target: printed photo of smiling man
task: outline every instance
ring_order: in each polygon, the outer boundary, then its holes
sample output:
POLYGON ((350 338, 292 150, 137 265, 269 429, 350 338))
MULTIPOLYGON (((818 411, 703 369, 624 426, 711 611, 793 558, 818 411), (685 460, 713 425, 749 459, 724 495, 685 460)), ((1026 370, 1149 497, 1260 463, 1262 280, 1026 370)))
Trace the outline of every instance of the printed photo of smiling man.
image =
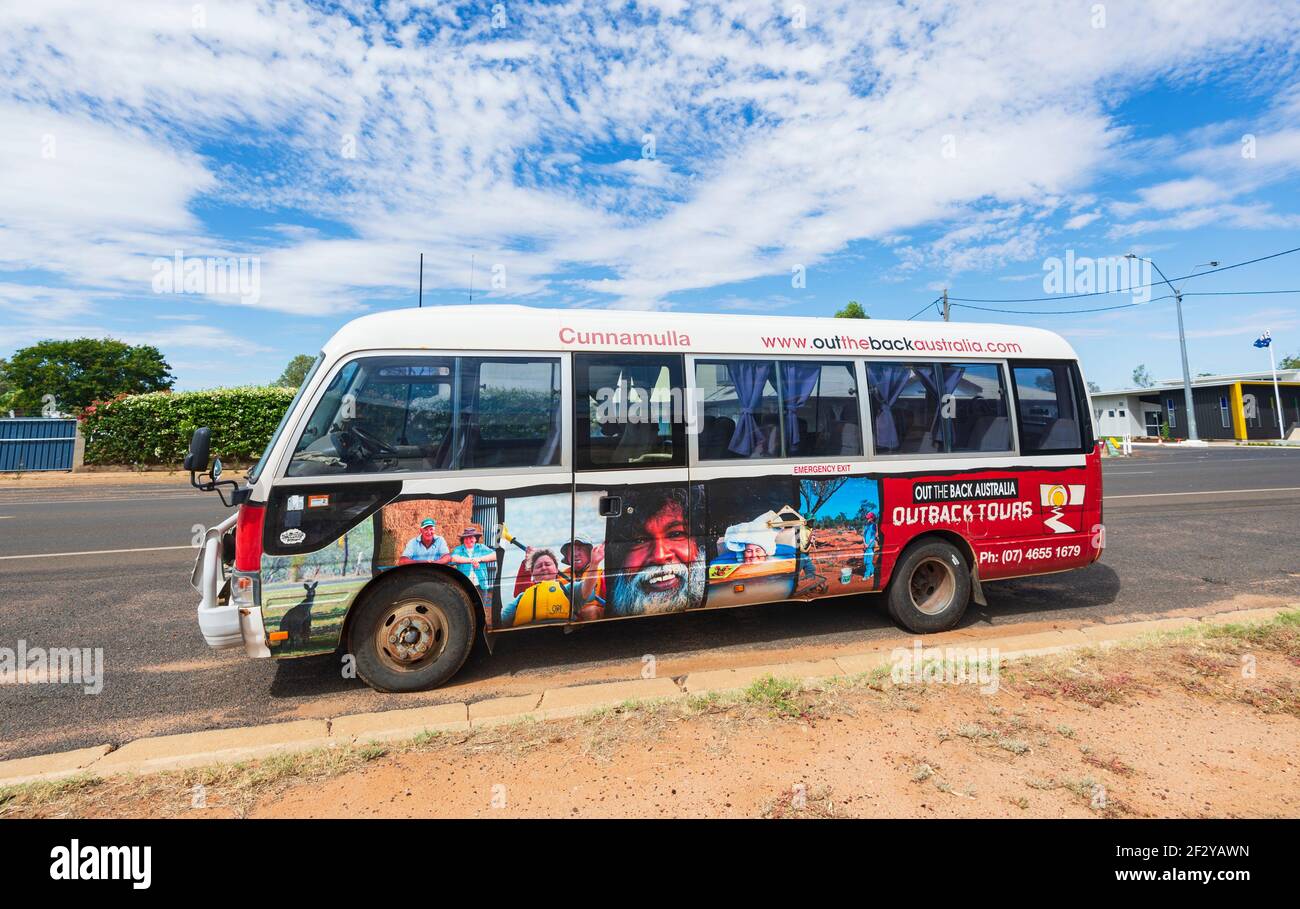
POLYGON ((692 530, 702 510, 702 495, 698 486, 633 488, 624 494, 622 513, 609 519, 606 549, 607 581, 610 593, 606 617, 622 617, 680 611, 702 605, 707 579, 707 560, 700 534, 692 530))

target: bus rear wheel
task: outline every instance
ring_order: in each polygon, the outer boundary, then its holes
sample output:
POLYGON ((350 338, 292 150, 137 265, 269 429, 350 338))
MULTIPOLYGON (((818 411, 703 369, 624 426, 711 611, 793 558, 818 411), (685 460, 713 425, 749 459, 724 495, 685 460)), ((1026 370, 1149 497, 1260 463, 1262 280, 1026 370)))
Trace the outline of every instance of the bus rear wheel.
POLYGON ((446 580, 425 576, 417 576, 405 579, 396 578, 373 591, 360 606, 349 632, 348 647, 355 658, 358 675, 371 687, 383 692, 413 692, 437 687, 452 678, 468 658, 473 646, 476 629, 476 606, 458 585, 446 580))
POLYGON ((950 629, 959 622, 970 600, 972 586, 969 570, 961 551, 946 541, 936 539, 921 543, 907 550, 894 569, 888 593, 888 603, 891 616, 898 624, 915 633, 930 633, 950 629))

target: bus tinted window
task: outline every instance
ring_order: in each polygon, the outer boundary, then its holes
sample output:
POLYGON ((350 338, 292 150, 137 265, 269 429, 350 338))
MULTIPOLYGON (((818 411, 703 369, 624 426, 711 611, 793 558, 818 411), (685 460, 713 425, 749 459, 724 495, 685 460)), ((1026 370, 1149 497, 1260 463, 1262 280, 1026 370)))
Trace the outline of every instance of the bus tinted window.
POLYGON ((856 379, 854 365, 849 362, 812 363, 805 361, 782 361, 777 365, 784 419, 785 456, 792 457, 850 456, 862 454, 856 379))
POLYGON ((944 451, 942 428, 939 423, 939 380, 936 373, 936 364, 928 363, 913 364, 880 362, 868 362, 867 368, 874 436, 874 449, 877 454, 931 454, 944 451))
POLYGON ((840 456, 862 454, 854 364, 846 362, 821 363, 805 361, 721 360, 695 362, 696 384, 704 401, 698 457, 702 460, 840 456))
POLYGON ((717 361, 695 361, 696 385, 702 401, 702 422, 699 440, 699 458, 703 460, 777 458, 783 456, 780 426, 781 409, 777 386, 777 366, 774 360, 721 360, 717 361))
POLYGON ((640 354, 610 355, 579 354, 574 357, 575 379, 575 468, 587 470, 686 466, 685 441, 683 365, 681 357, 640 354))
POLYGON ((940 410, 949 434, 949 452, 989 452, 1008 451, 1012 448, 1009 412, 1001 367, 997 364, 984 363, 972 364, 946 364, 942 364, 945 394, 951 395, 949 406, 940 410))
POLYGON ((1079 450, 1082 446, 1082 436, 1070 365, 1016 366, 1012 368, 1018 404, 1018 422, 1021 453, 1079 450))
POLYGON ((553 359, 535 360, 460 358, 459 366, 464 403, 461 431, 465 437, 458 466, 462 468, 512 467, 559 464, 561 421, 560 362, 553 359))
POLYGON ((335 375, 299 439, 288 469, 288 476, 405 472, 486 467, 540 466, 559 463, 560 401, 559 360, 454 357, 371 357, 349 362, 335 375))
POLYGON ((876 454, 933 454, 1011 451, 1011 430, 1006 391, 1000 365, 989 363, 889 363, 871 362, 867 364, 876 454))

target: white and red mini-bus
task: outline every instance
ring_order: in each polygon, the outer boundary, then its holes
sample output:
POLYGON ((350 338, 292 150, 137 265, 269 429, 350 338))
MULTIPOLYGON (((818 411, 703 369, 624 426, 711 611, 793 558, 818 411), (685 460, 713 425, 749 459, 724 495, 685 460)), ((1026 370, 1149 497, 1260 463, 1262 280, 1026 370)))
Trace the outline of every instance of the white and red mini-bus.
MULTIPOLYGON (((1087 393, 1074 350, 1053 332, 1003 325, 542 309, 492 305, 401 310, 366 316, 347 324, 327 343, 245 485, 220 480, 219 460, 201 487, 232 486, 237 513, 207 534, 194 575, 202 634, 213 647, 242 646, 251 657, 294 656, 346 649, 366 683, 399 692, 437 686, 459 670, 476 640, 524 628, 882 591, 893 619, 916 633, 952 628, 987 581, 1080 568, 1098 559, 1103 544, 1100 465, 1087 393)), ((221 427, 197 432, 186 467, 207 471, 210 443, 220 447, 221 427)))

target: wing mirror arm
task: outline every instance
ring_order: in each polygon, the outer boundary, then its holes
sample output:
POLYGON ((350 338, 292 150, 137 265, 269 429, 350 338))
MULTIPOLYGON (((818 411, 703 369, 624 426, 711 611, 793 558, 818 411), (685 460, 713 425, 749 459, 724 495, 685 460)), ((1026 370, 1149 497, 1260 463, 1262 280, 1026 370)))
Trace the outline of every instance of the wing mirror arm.
POLYGON ((196 429, 192 437, 189 451, 184 459, 184 468, 189 471, 192 486, 202 491, 216 491, 224 505, 231 507, 241 504, 248 499, 251 490, 241 487, 234 480, 221 480, 222 466, 219 458, 212 461, 209 468, 211 431, 207 426, 196 429), (229 501, 221 487, 230 487, 231 492, 229 501))

